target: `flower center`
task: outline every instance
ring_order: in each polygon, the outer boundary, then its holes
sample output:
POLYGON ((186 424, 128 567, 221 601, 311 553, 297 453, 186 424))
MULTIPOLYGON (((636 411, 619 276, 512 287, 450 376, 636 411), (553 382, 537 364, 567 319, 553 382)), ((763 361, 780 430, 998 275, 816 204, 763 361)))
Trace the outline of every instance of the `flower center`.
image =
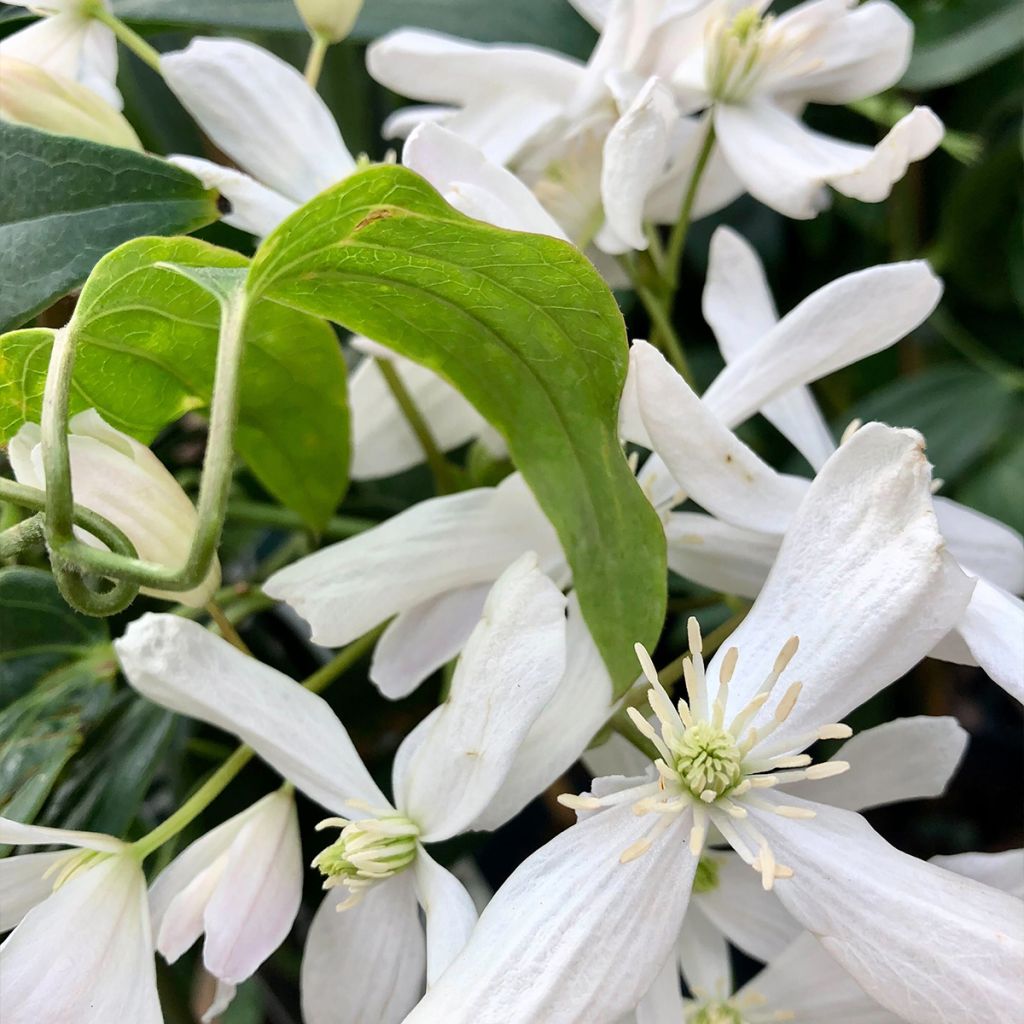
POLYGON ((655 814, 657 822, 648 834, 625 850, 620 858, 624 863, 643 854, 678 815, 688 810, 694 818, 688 843, 694 856, 700 857, 710 826, 714 826, 745 862, 761 873, 764 889, 771 889, 775 878, 789 877, 793 870, 777 863, 768 842, 748 815, 751 809, 791 818, 811 818, 815 813, 806 807, 771 803, 757 792, 802 779, 821 779, 840 774, 850 767, 842 760, 813 765, 810 756, 799 752, 818 739, 846 739, 853 733, 845 724, 829 724, 810 732, 781 739, 771 737, 790 718, 803 684, 792 682, 769 716, 758 717, 799 647, 795 636, 785 642, 769 673, 747 705, 726 722, 730 686, 740 654, 735 646, 727 650, 720 665, 718 686, 713 703, 708 692, 699 625, 693 617, 688 622, 689 655, 682 663, 688 699, 672 704, 645 649, 637 644, 636 651, 650 688, 646 694, 655 719, 649 720, 634 707, 626 709, 636 728, 658 751, 655 780, 598 798, 591 795, 559 796, 560 802, 574 809, 594 810, 631 801, 636 815, 655 814))
POLYGON ((337 840, 318 854, 311 864, 326 877, 323 887, 326 891, 341 885, 348 889, 349 897, 337 906, 339 912, 356 905, 370 886, 405 870, 416 858, 419 830, 413 822, 401 816, 393 815, 356 820, 334 817, 323 820, 317 826, 317 830, 333 827, 342 829, 337 840))
POLYGON ((730 1002, 717 1002, 700 1004, 688 1012, 686 1018, 686 1024, 744 1024, 744 1019, 739 1010, 730 1002))
POLYGON ((739 11, 731 20, 717 19, 708 25, 708 38, 706 46, 706 79, 708 91, 713 100, 730 103, 742 102, 750 96, 759 80, 765 61, 771 49, 768 31, 774 19, 770 16, 763 18, 754 6, 739 11))

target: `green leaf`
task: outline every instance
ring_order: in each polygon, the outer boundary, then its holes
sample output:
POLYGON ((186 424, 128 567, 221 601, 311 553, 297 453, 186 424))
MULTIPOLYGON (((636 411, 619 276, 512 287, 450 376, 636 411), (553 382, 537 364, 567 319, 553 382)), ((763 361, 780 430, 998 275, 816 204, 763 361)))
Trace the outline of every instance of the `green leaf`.
MULTIPOLYGON (((94 406, 110 423, 146 444, 188 410, 206 410, 211 398, 220 315, 218 300, 196 281, 178 271, 187 266, 196 274, 247 268, 245 257, 191 238, 145 238, 125 244, 100 261, 84 287, 75 316, 79 341, 73 379, 72 412, 94 406)), ((238 452, 265 488, 317 529, 323 525, 341 499, 347 486, 348 420, 344 361, 333 329, 322 321, 269 300, 256 303, 249 314, 242 371, 240 415, 236 438, 238 452)), ((39 419, 50 337, 34 329, 0 337, 0 440, 7 438, 26 420, 39 419)))
POLYGON ((422 178, 399 166, 377 166, 352 176, 299 209, 268 238, 252 262, 250 294, 282 301, 366 335, 437 372, 467 397, 507 440, 512 457, 557 530, 572 568, 583 612, 620 692, 637 676, 633 643, 653 644, 661 630, 666 600, 665 540, 660 521, 639 488, 625 460, 617 433, 617 409, 629 357, 623 323, 613 296, 588 260, 576 248, 555 239, 497 229, 456 213, 422 178))
MULTIPOLYGON (((0 568, 0 786, 0 813, 24 822, 32 822, 70 758, 80 747, 85 734, 110 702, 115 664, 107 645, 108 635, 104 620, 87 618, 72 611, 61 598, 51 576, 44 571, 21 567, 0 568)), ((0 857, 10 851, 0 846, 0 857)))
POLYGON ((172 234, 188 232, 217 219, 216 193, 205 190, 195 177, 159 159, 135 152, 0 122, 0 279, 4 284, 0 299, 0 331, 19 326, 81 283, 100 257, 125 240, 146 234, 172 234))
MULTIPOLYGON (((506 5, 484 0, 367 0, 350 38, 363 43, 393 29, 410 26, 431 29, 481 41, 531 43, 582 56, 590 52, 595 34, 566 2, 547 0, 518 0, 515 4, 506 5)), ((291 0, 176 0, 112 0, 116 15, 136 24, 185 27, 212 26, 231 29, 306 31, 291 0)))

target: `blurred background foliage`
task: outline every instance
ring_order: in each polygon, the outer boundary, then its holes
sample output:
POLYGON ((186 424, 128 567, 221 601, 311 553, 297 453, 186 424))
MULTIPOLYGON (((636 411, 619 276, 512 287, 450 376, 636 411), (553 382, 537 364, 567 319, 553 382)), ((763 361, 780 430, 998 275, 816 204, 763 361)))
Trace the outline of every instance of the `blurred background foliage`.
MULTIPOLYGON (((781 312, 840 274, 885 261, 925 257, 947 284, 941 308, 915 334, 890 350, 829 377, 814 389, 837 435, 856 416, 922 430, 943 492, 1024 531, 1024 369, 1021 362, 1024 289, 1021 171, 1024 16, 1016 0, 898 0, 918 28, 915 56, 900 87, 863 108, 814 107, 807 116, 812 126, 843 138, 873 142, 903 103, 926 103, 955 134, 950 147, 913 166, 887 202, 869 206, 835 195, 832 207, 811 222, 792 222, 746 197, 693 228, 686 256, 677 323, 702 385, 712 380, 722 362, 699 308, 709 237, 717 223, 730 223, 758 246, 781 312)), ((118 685, 108 637, 120 635, 127 617, 101 623, 77 617, 57 597, 40 551, 34 564, 0 569, 0 812, 25 820, 138 836, 164 818, 232 748, 231 739, 147 705, 118 685)), ((1023 845, 1021 709, 979 671, 929 660, 852 716, 857 730, 906 714, 955 714, 973 738, 963 766, 944 798, 871 812, 870 819, 894 844, 918 856, 1023 845)), ((365 42, 400 25, 421 25, 473 38, 545 44, 585 59, 595 35, 567 3, 556 0, 368 0, 353 38, 329 51, 320 87, 352 151, 383 160, 390 147, 378 134, 384 117, 403 102, 369 79, 364 66, 365 42)), ((162 51, 181 48, 198 33, 238 35, 262 44, 301 68, 308 44, 289 0, 114 0, 113 7, 162 51)), ((441 675, 405 701, 391 705, 368 683, 364 662, 327 692, 371 768, 385 784, 395 748, 441 693, 441 675)), ((246 502, 266 500, 253 480, 241 473, 222 552, 226 580, 256 582, 320 541, 291 524, 271 525, 245 512, 246 502)), ((149 151, 218 157, 155 74, 122 49, 120 82, 129 118, 149 151)), ((306 642, 302 624, 243 583, 221 595, 254 655, 301 679, 328 656, 306 642)), ((310 871, 306 903, 292 938, 243 991, 224 1019, 229 1024, 290 1024, 299 1020, 296 980, 302 937, 318 900, 316 877, 310 871)), ((495 835, 463 837, 444 850, 448 862, 470 852, 489 885, 496 888, 518 862, 570 820, 548 793, 495 835)), ((384 519, 431 493, 427 472, 413 471, 391 480, 353 486, 328 537, 337 539, 366 520, 384 519)), ((682 653, 684 614, 697 613, 706 631, 726 622, 740 606, 673 579, 671 607, 678 614, 659 649, 659 664, 682 653)), ((154 858, 158 868, 189 840, 277 785, 272 772, 255 764, 188 831, 154 858)), ((155 449, 187 486, 194 485, 202 452, 203 424, 188 417, 158 440, 155 449)), ((196 950, 172 968, 160 967, 168 1022, 190 1021, 197 984, 196 950)), ((801 473, 808 469, 763 419, 744 427, 745 437, 777 465, 801 473)), ((249 254, 252 239, 217 223, 198 234, 249 254)), ((648 331, 643 313, 626 293, 619 297, 634 337, 648 331)), ((0 6, 0 35, 23 23, 24 9, 0 6)), ((320 810, 300 801, 305 836, 320 810)), ((586 784, 582 773, 554 791, 586 784)), ((52 322, 67 320, 67 301, 52 322)))

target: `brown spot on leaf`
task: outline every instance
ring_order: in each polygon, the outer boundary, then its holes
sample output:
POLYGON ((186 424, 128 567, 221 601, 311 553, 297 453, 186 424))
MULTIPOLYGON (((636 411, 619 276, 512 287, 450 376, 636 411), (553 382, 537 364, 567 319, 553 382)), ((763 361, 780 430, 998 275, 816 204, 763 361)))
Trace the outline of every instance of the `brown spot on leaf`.
POLYGON ((392 216, 392 210, 385 208, 379 208, 371 212, 358 223, 353 230, 353 233, 359 232, 371 224, 375 222, 392 216))

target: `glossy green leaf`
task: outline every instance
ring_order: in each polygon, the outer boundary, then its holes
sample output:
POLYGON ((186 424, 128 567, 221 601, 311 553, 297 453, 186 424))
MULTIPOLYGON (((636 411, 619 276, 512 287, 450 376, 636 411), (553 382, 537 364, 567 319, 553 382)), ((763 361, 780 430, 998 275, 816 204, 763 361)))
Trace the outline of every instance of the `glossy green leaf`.
MULTIPOLYGON (((368 0, 353 30, 352 38, 357 41, 371 40, 395 28, 410 26, 426 28, 479 40, 530 43, 581 55, 588 53, 594 37, 593 32, 565 0, 518 0, 514 5, 504 5, 487 0, 368 0)), ((229 29, 305 31, 292 0, 170 0, 113 0, 113 10, 124 19, 142 25, 208 26, 229 29)))
POLYGON ((0 281, 0 330, 18 326, 81 283, 100 257, 124 241, 144 234, 183 234, 217 219, 216 193, 208 191, 193 176, 157 158, 134 152, 0 122, 0 281))
MULTIPOLYGON (((79 343, 73 379, 72 411, 94 407, 114 425, 145 443, 186 412, 208 408, 212 390, 220 314, 218 300, 197 283, 163 263, 206 269, 245 269, 245 257, 194 239, 143 238, 124 245, 100 261, 83 289, 76 314, 79 343)), ((347 399, 344 360, 332 328, 321 320, 268 300, 255 305, 248 319, 236 445, 241 456, 268 491, 315 527, 322 526, 342 497, 347 483, 348 447, 347 399)), ((0 338, 0 440, 9 437, 25 419, 39 418, 49 341, 46 331, 18 331, 0 338)))
POLYGON ((422 179, 403 167, 379 166, 354 175, 301 208, 271 235, 253 260, 251 294, 284 302, 364 334, 433 369, 464 394, 506 439, 513 459, 558 532, 570 562, 584 615, 621 692, 637 675, 633 643, 653 644, 663 623, 666 587, 665 542, 661 524, 626 463, 617 434, 617 408, 629 357, 623 321, 611 293, 588 260, 576 248, 555 239, 497 229, 458 214, 422 179))

